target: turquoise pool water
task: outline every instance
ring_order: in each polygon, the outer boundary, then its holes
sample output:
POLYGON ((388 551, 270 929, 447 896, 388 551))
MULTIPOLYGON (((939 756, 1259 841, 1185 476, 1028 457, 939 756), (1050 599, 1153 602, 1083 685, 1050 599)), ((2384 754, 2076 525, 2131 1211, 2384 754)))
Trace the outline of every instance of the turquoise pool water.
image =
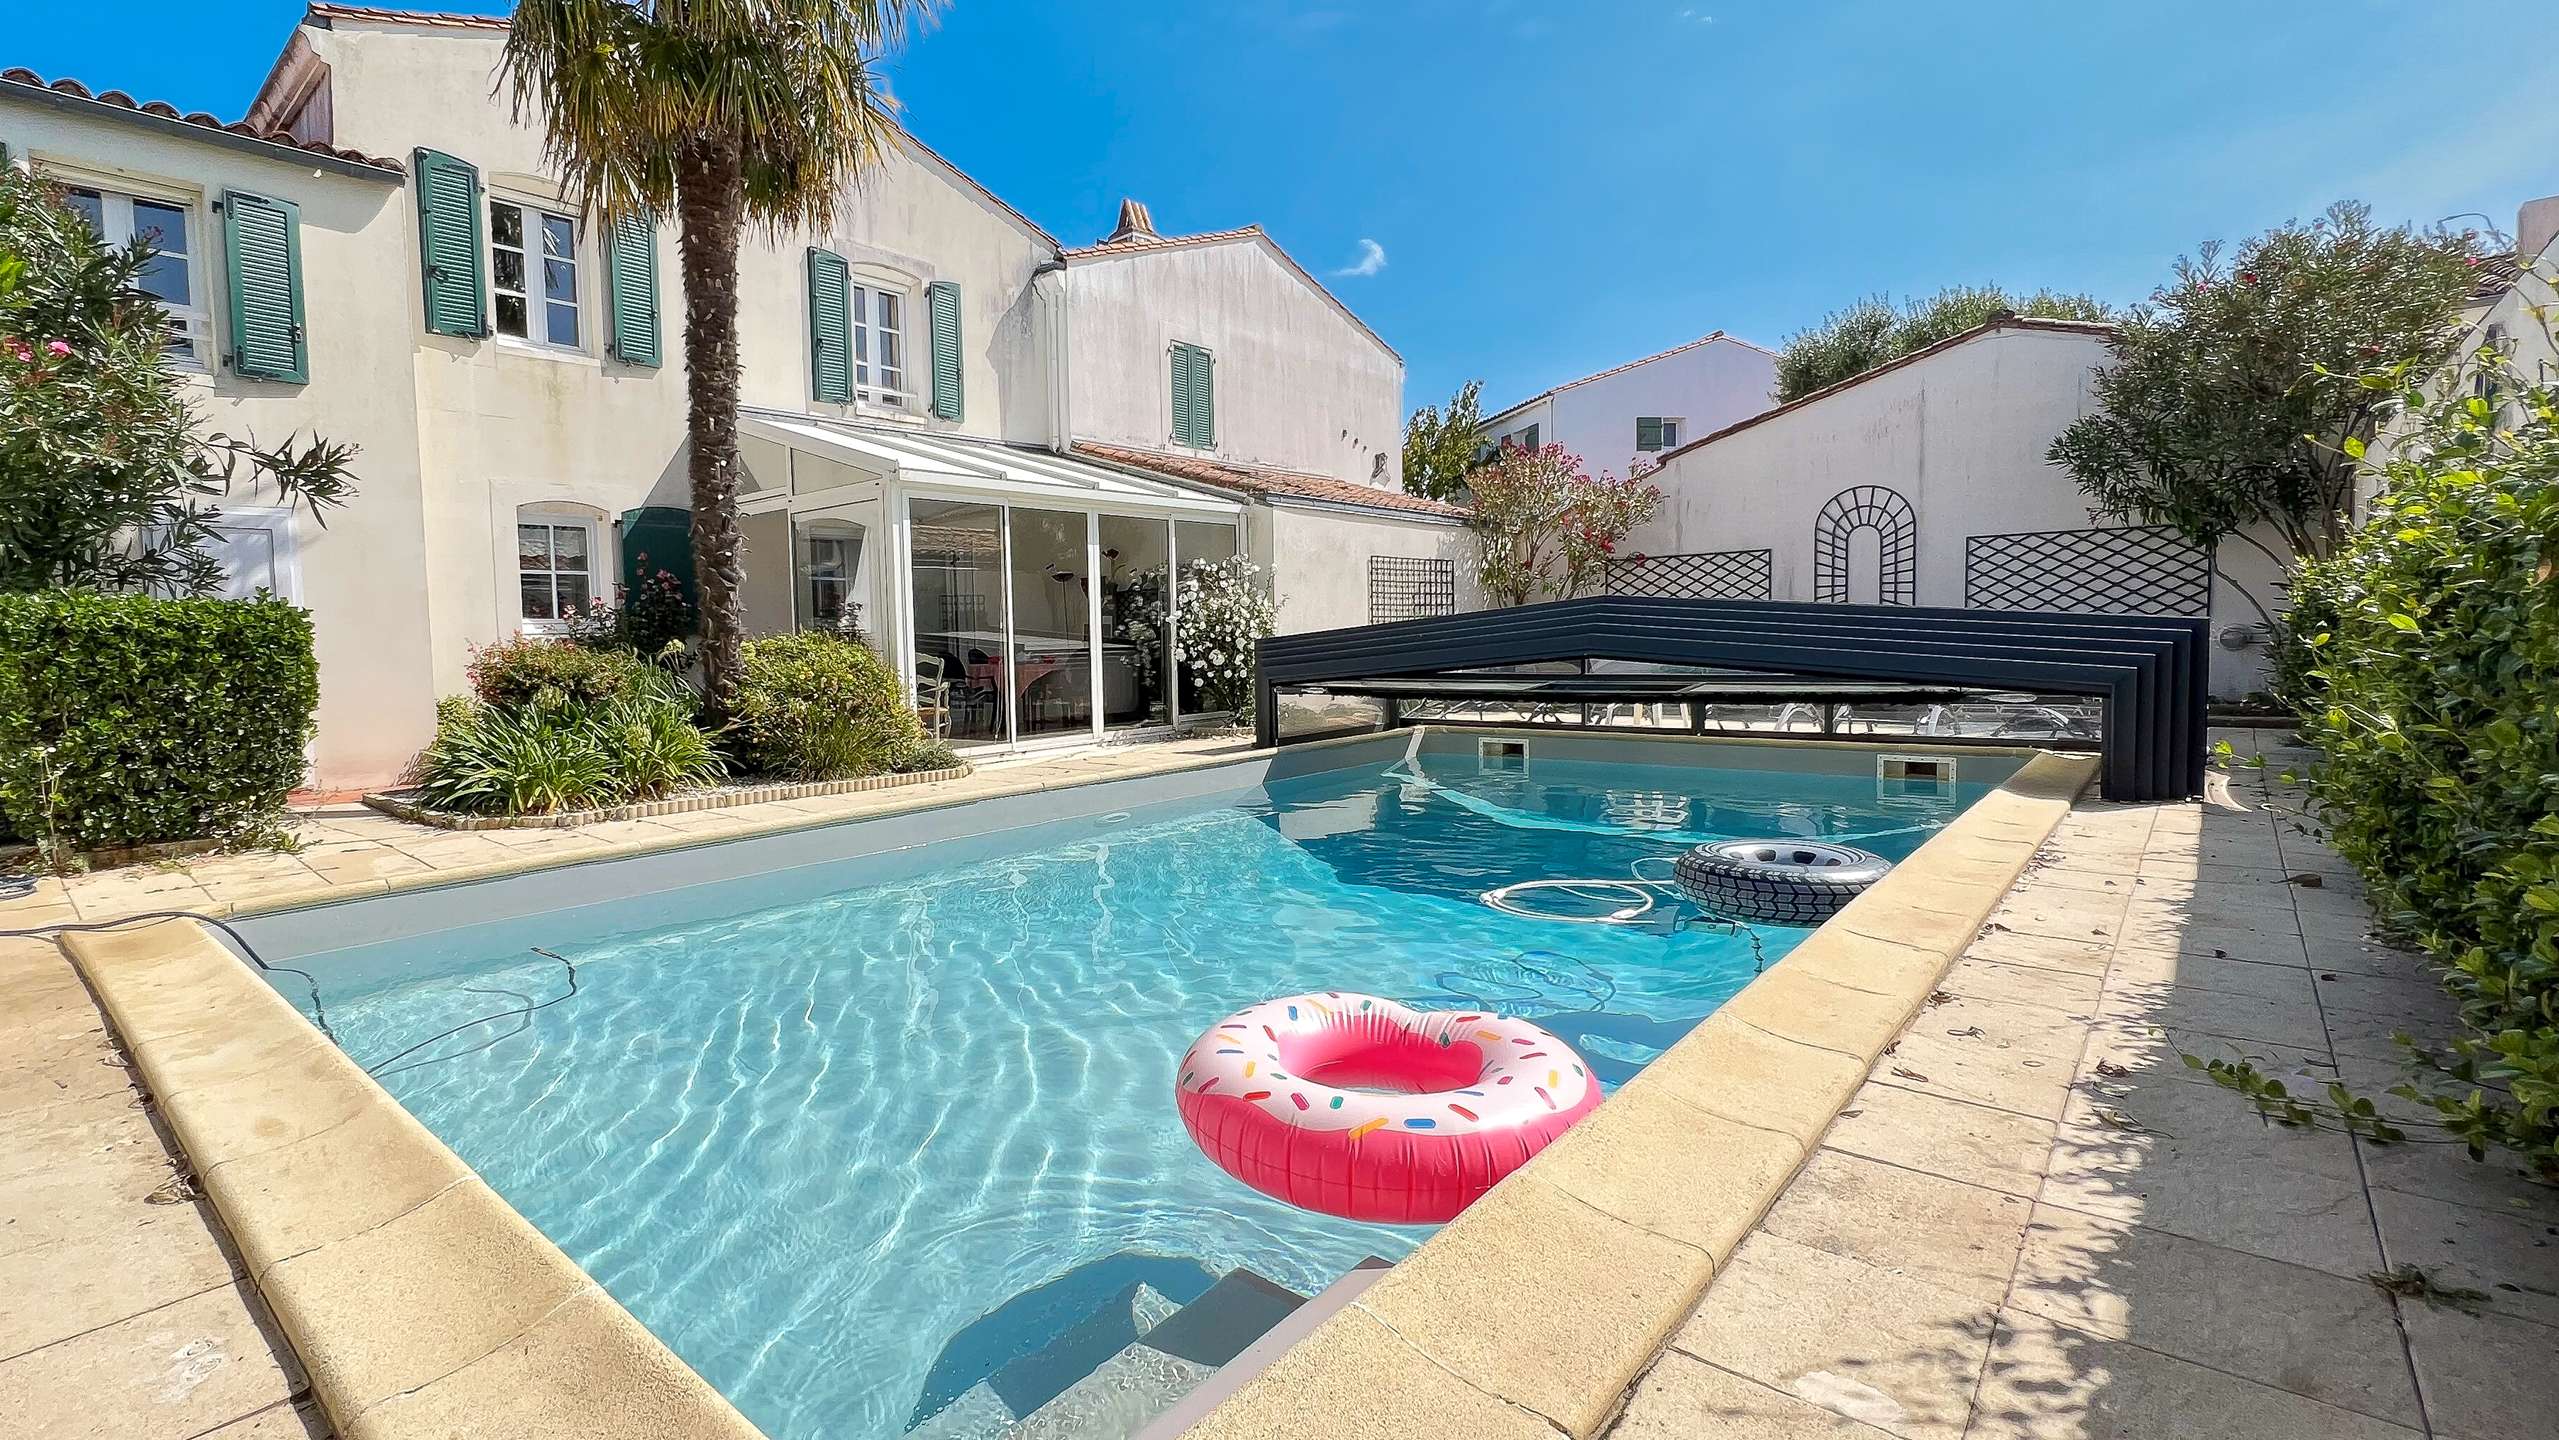
MULTIPOLYGON (((1238 1265, 1311 1295, 1367 1255, 1400 1257, 1427 1232, 1336 1221, 1263 1199, 1202 1160, 1177 1122, 1173 1066, 1194 1035, 1242 1005, 1280 993, 1356 988, 1427 1007, 1490 1005, 1546 1023, 1617 1083, 1704 1017, 1807 932, 1726 933, 1669 898, 1637 924, 1584 924, 1503 913, 1482 892, 1521 880, 1647 875, 1698 839, 1781 834, 1842 837, 1899 858, 1975 798, 1879 800, 1872 778, 1540 760, 1528 774, 1485 770, 1470 756, 1307 776, 1217 800, 1016 831, 776 879, 658 897, 651 929, 617 934, 612 906, 310 957, 341 1044, 368 1066, 476 1016, 561 995, 566 971, 535 944, 576 963, 577 994, 530 1014, 471 1028, 383 1068, 383 1083, 508 1199, 776 1440, 896 1437, 1070 1331, 1086 1306, 1138 1280, 1177 1303, 1238 1265)), ((1536 904, 1586 912, 1624 903, 1545 891, 1536 904)))

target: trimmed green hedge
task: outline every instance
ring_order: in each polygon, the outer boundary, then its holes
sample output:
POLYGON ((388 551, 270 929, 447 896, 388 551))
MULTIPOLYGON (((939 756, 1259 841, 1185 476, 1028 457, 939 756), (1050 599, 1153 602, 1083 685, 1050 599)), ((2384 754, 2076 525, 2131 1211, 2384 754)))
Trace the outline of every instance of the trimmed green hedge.
POLYGON ((239 833, 257 824, 302 780, 318 692, 311 624, 305 611, 284 602, 154 598, 146 595, 53 591, 0 595, 0 833, 77 851, 239 833))
POLYGON ((2324 753, 2311 784, 2334 843, 2367 880, 2376 911, 2406 930, 2440 966, 2468 1031, 2441 1060, 2463 1087, 2451 1094, 2409 1091, 2436 1103, 2440 1122, 2475 1149, 2510 1148, 2543 1176, 2559 1180, 2559 391, 2511 376, 2501 409, 2467 395, 2404 394, 2413 424, 2390 464, 2376 512, 2343 553, 2302 573, 2296 591, 2304 646, 2316 657, 2302 733, 2324 753))

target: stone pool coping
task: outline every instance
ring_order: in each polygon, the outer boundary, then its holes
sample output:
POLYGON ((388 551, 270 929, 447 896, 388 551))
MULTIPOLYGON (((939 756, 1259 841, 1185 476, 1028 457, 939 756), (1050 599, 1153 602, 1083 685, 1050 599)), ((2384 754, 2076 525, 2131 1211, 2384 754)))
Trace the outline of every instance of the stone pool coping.
POLYGON ((1883 1052, 1919 1009, 2098 771, 2095 756, 2042 751, 1668 1050, 1593 1112, 1183 1434, 1185 1440, 1401 1440, 1460 1433, 1472 1440, 1594 1440, 1617 1415, 1628 1389, 1687 1317, 1717 1270, 1776 1200, 1883 1052))
MULTIPOLYGON (((1453 1410, 1482 1419, 1484 1435, 1589 1436, 1777 1190, 2096 769, 2095 757, 2040 754, 1723 1009, 1600 1110, 1213 1413, 1196 1434, 1223 1437, 1278 1433, 1428 1433, 1453 1410), (1557 1329, 1523 1334, 1500 1306, 1512 1315, 1553 1315, 1557 1329), (1563 1267, 1554 1281, 1486 1285, 1485 1273, 1527 1277, 1563 1267)), ((271 987, 193 921, 162 921, 128 930, 64 935, 63 943, 117 1030, 342 1435, 351 1440, 397 1440, 462 1433, 756 1436, 756 1430, 271 987)), ((364 894, 425 888, 1269 756, 1247 749, 1062 776, 991 771, 840 814, 790 814, 708 835, 645 839, 367 883, 364 894)), ((219 906, 235 916, 349 900, 352 887, 330 884, 219 906)), ((1841 748, 1843 741, 1664 736, 1684 743, 1841 748)), ((1290 752, 1375 741, 1357 734, 1286 747, 1290 752)))

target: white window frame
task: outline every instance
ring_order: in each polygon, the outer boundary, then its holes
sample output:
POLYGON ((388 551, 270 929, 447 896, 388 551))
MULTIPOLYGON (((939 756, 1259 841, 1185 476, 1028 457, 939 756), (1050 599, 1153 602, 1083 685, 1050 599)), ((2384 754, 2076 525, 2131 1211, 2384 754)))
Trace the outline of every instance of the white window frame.
POLYGON ((133 204, 137 199, 181 212, 188 288, 195 303, 182 307, 160 302, 175 326, 186 336, 193 350, 192 356, 163 351, 164 362, 173 369, 210 375, 217 359, 207 249, 212 228, 204 223, 203 197, 174 189, 140 184, 126 178, 99 176, 76 170, 39 166, 45 177, 69 190, 87 191, 99 196, 104 243, 122 247, 133 239, 133 204))
POLYGON ((858 272, 850 278, 848 303, 853 352, 852 390, 855 401, 903 412, 913 408, 912 321, 915 311, 910 290, 901 283, 858 272), (893 370, 879 361, 880 341, 893 337, 899 362, 893 370), (896 324, 892 327, 879 324, 880 300, 892 301, 896 324), (894 388, 885 383, 884 377, 893 373, 899 381, 894 388))
POLYGON ((1666 451, 1677 448, 1682 443, 1681 432, 1684 426, 1684 417, 1670 416, 1657 417, 1661 427, 1660 436, 1660 449, 1666 451))
POLYGON ((491 190, 485 199, 490 211, 485 215, 491 334, 502 343, 560 354, 587 354, 600 311, 596 301, 595 267, 587 263, 588 227, 577 213, 558 202, 491 190), (571 226, 570 264, 574 294, 570 303, 576 318, 578 339, 573 345, 549 340, 548 309, 547 274, 536 262, 550 258, 535 243, 546 219, 564 219, 571 226), (524 290, 508 291, 499 280, 497 258, 500 250, 519 250, 502 244, 497 235, 496 211, 500 206, 518 211, 520 250, 524 260, 524 290), (527 335, 510 335, 499 326, 499 299, 509 293, 525 301, 527 335), (545 281, 536 287, 537 275, 545 281))
POLYGON ((532 634, 554 634, 563 631, 569 623, 558 619, 524 615, 522 608, 522 577, 537 573, 551 576, 552 609, 559 609, 558 575, 569 573, 558 568, 556 539, 551 540, 552 565, 544 571, 527 571, 521 566, 521 527, 543 526, 555 531, 575 529, 585 532, 589 608, 603 597, 604 556, 599 522, 585 514, 527 507, 517 509, 513 521, 519 531, 509 550, 518 558, 509 579, 512 588, 512 610, 522 631, 532 634))

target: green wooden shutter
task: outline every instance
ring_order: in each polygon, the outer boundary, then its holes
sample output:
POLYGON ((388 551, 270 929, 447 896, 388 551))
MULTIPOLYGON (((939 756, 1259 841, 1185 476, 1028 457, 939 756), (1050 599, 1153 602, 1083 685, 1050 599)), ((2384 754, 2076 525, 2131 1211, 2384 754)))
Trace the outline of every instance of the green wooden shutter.
POLYGON ((849 268, 843 258, 828 251, 813 249, 808 252, 808 292, 812 393, 817 402, 846 403, 851 396, 850 351, 849 268))
POLYGON ((1172 406, 1172 438, 1176 444, 1189 445, 1195 443, 1191 438, 1195 400, 1190 355, 1192 347, 1176 341, 1170 348, 1169 357, 1172 406))
POLYGON ((1214 357, 1208 350, 1193 347, 1195 414, 1194 426, 1196 437, 1194 443, 1203 448, 1214 448, 1216 440, 1214 393, 1214 357))
POLYGON ((654 218, 628 215, 615 224, 607 241, 606 268, 609 293, 610 347, 614 356, 630 364, 654 367, 661 364, 658 253, 654 218))
POLYGON ((425 321, 429 333, 476 338, 487 336, 485 217, 478 171, 468 163, 441 152, 420 148, 413 155, 419 222, 425 321))
POLYGON ((964 420, 964 371, 962 355, 960 288, 955 282, 935 281, 926 286, 932 374, 931 410, 934 417, 955 422, 964 420))
POLYGON ((231 342, 228 357, 235 372, 244 377, 303 384, 308 378, 298 207, 291 202, 229 190, 222 198, 231 342))
POLYGON ((1186 342, 1175 342, 1171 350, 1171 382, 1173 398, 1173 439, 1184 446, 1209 449, 1214 447, 1213 357, 1206 350, 1186 342))
POLYGON ((1662 423, 1660 417, 1639 417, 1636 421, 1636 450, 1643 452, 1653 452, 1662 449, 1662 423))

